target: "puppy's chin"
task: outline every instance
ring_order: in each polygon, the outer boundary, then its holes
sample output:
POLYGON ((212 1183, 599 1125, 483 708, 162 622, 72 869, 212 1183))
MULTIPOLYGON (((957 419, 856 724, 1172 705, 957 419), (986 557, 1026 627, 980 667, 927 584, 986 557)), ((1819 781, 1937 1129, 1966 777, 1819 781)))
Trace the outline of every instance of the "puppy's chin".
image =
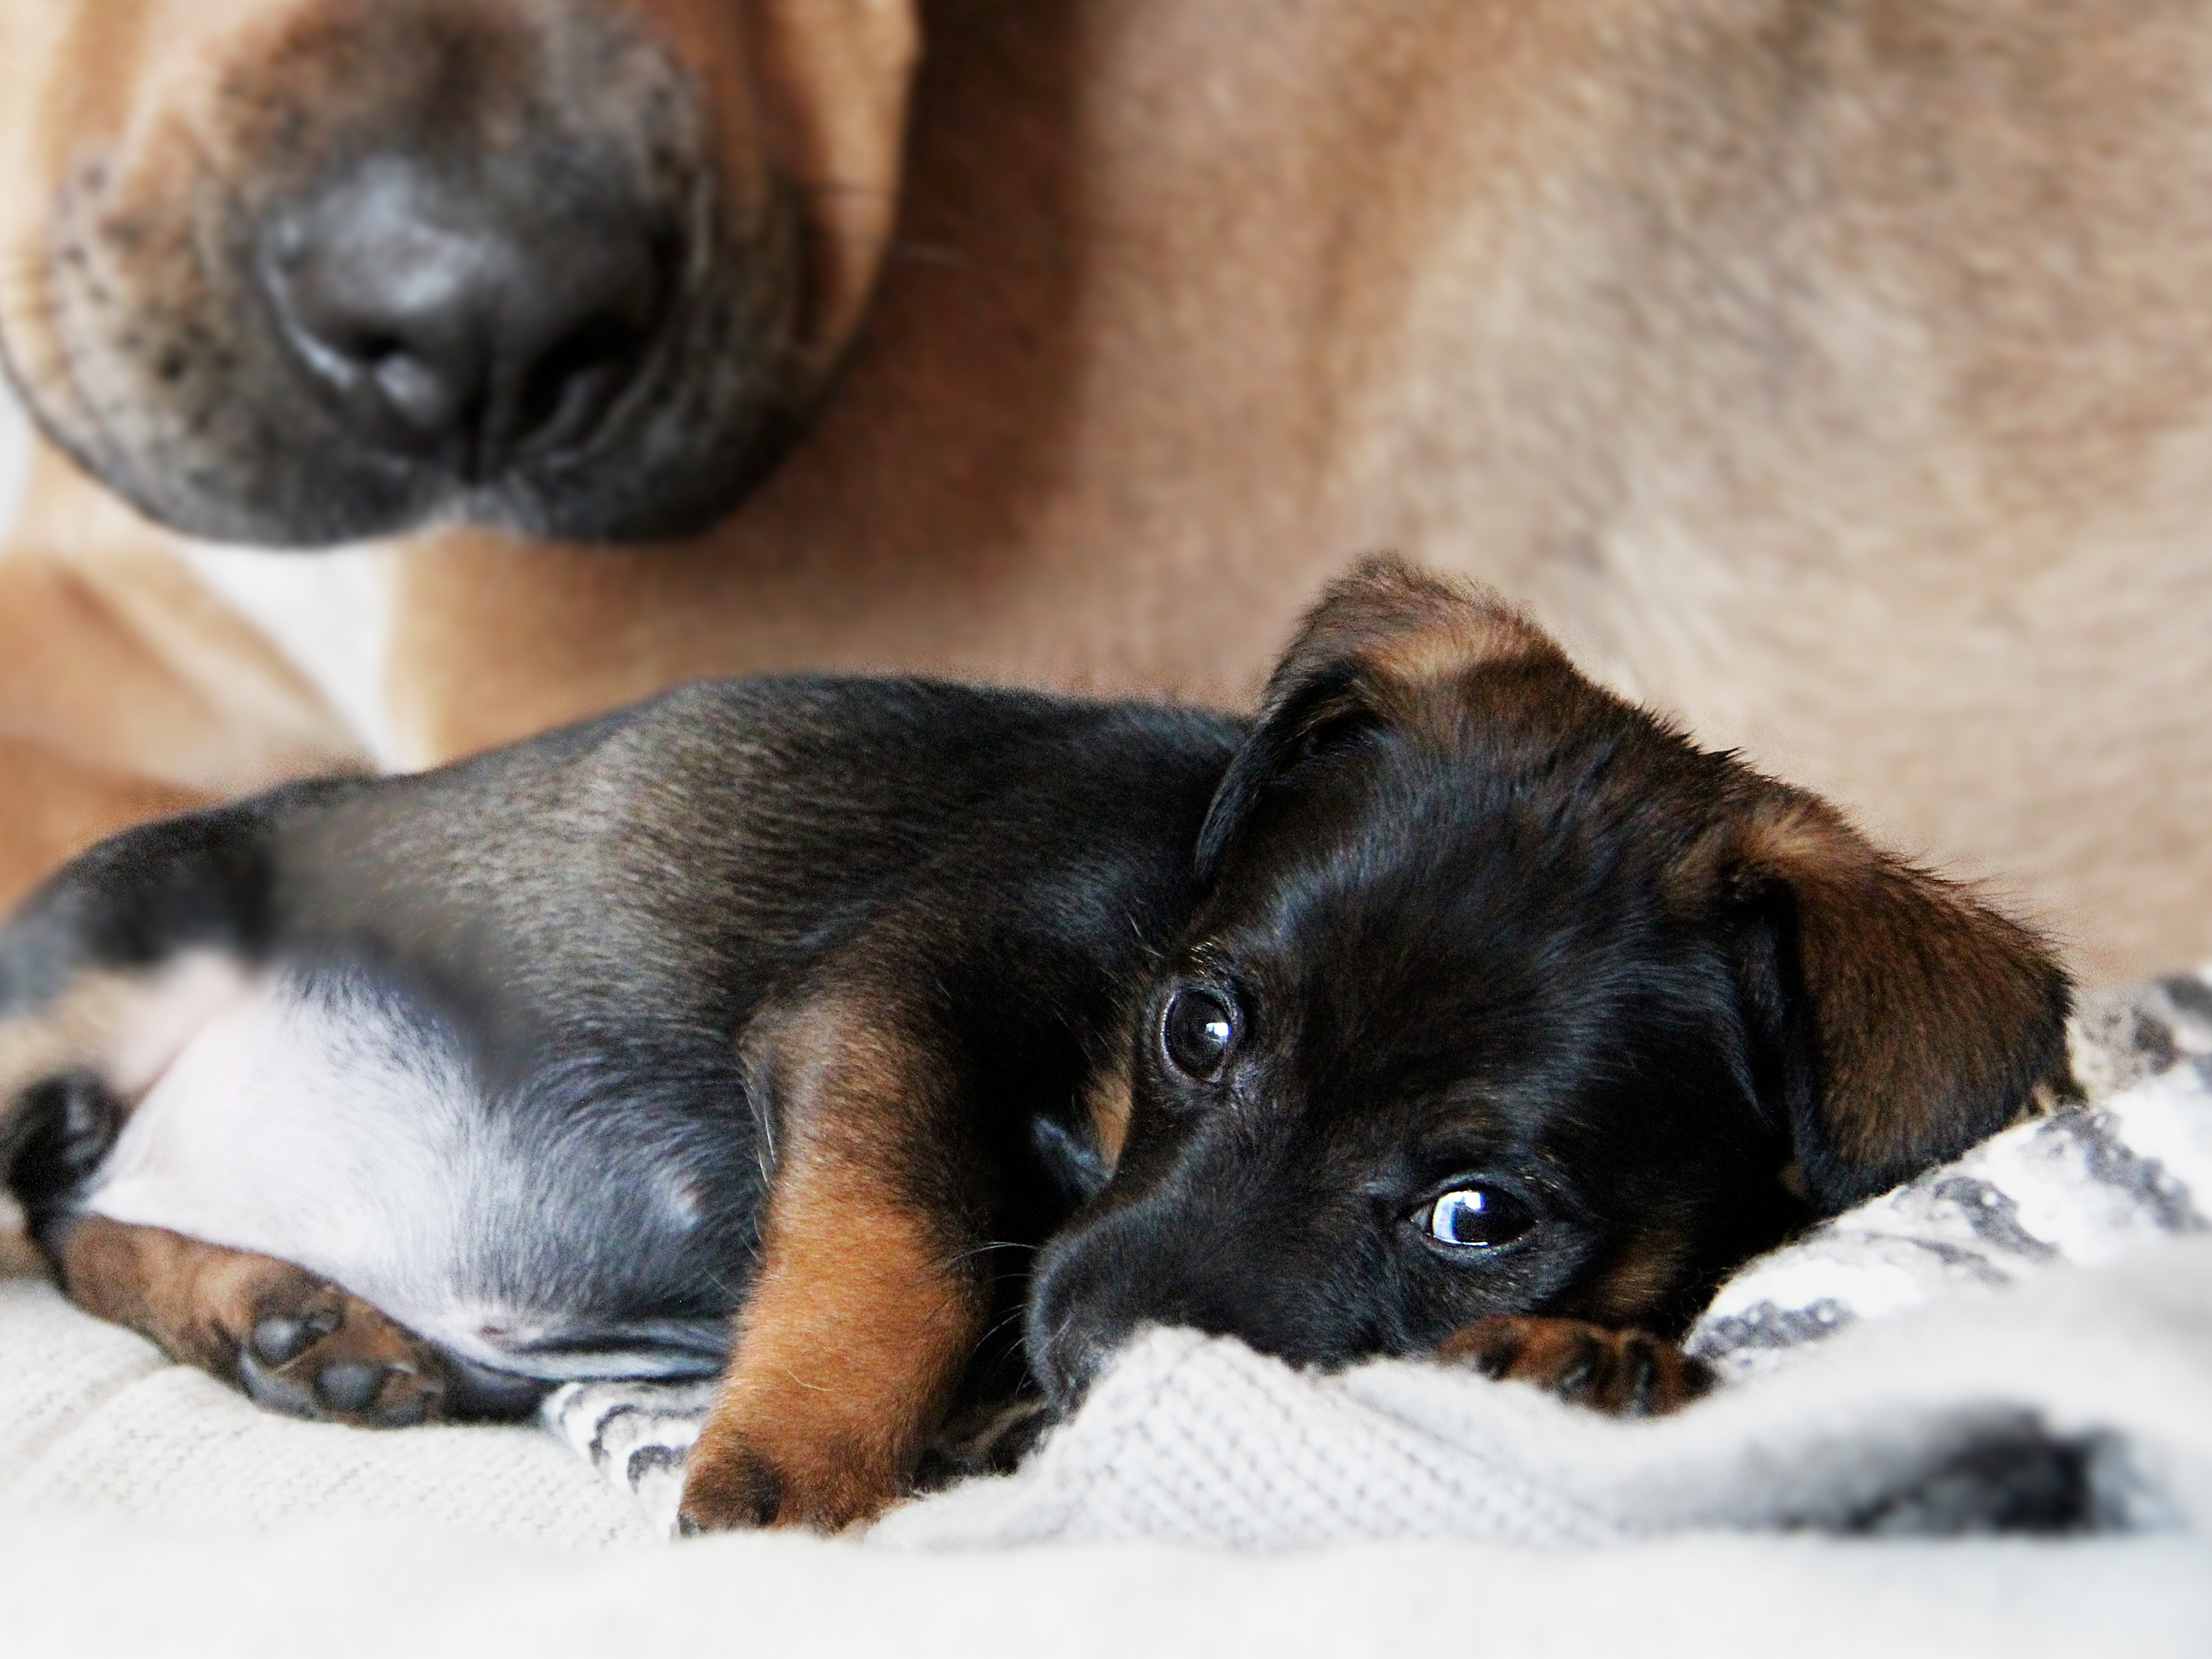
MULTIPOLYGON (((460 524, 581 544, 672 540, 710 527, 758 484, 806 420, 854 330, 876 244, 817 222, 836 210, 775 137, 755 85, 777 65, 748 58, 744 29, 679 30, 674 7, 560 3, 520 11, 463 0, 380 6, 264 3, 237 14, 252 23, 159 6, 166 63, 192 52, 196 70, 129 74, 121 130, 76 134, 32 209, 3 216, 11 279, 0 294, 0 358, 47 438, 147 516, 201 539, 311 548, 460 524)), ((89 74, 81 50, 49 66, 58 85, 89 74)), ((58 94, 40 116, 69 123, 58 94)))

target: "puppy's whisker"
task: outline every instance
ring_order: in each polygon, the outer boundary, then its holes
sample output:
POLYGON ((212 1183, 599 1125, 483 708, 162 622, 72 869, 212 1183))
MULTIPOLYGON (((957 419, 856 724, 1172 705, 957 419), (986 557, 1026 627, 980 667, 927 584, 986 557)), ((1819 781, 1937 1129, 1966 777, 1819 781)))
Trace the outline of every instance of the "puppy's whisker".
POLYGON ((1014 1251, 1036 1254, 1040 1247, 1035 1244, 1012 1241, 994 1241, 975 1245, 958 1252, 946 1259, 942 1265, 950 1267, 976 1257, 1002 1251, 1014 1251))
MULTIPOLYGON (((1024 1318, 1024 1311, 1017 1310, 996 1322, 982 1334, 977 1343, 979 1348, 986 1346, 1002 1332, 1011 1326, 1019 1329, 1024 1318)), ((1011 1351, 1014 1352, 1022 1352, 1024 1344, 1018 1334, 1011 1351)))

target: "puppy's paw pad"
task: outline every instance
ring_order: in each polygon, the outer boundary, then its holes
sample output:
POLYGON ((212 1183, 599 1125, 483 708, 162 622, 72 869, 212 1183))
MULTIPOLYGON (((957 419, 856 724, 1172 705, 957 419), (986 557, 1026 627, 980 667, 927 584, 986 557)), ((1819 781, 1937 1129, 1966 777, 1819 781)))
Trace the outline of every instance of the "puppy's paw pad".
POLYGON ((368 1427, 409 1426, 442 1416, 446 1383, 444 1365, 430 1347, 362 1301, 320 1281, 306 1280, 271 1303, 266 1297, 239 1353, 239 1382, 258 1403, 293 1416, 368 1427))

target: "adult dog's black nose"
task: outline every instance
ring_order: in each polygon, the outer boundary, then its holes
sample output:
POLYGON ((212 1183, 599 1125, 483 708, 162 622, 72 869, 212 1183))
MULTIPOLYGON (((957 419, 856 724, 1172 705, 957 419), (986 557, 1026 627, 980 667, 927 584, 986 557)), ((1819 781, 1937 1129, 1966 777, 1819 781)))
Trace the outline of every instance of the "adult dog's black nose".
POLYGON ((258 271, 285 342, 355 434, 376 448, 445 468, 471 481, 490 477, 522 454, 569 448, 589 434, 637 371, 667 313, 671 263, 651 215, 618 194, 559 177, 489 181, 454 178, 408 157, 382 156, 356 165, 268 217, 260 233, 258 271))

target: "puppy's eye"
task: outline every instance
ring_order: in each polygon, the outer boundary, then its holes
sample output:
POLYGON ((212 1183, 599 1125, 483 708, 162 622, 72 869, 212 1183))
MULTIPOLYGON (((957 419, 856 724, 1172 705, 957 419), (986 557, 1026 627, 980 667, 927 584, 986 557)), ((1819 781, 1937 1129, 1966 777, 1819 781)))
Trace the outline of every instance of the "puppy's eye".
POLYGON ((1415 1218, 1431 1239, 1446 1245, 1476 1249, 1494 1248, 1522 1237, 1535 1224, 1536 1216, 1528 1204, 1495 1188, 1472 1187, 1444 1193, 1415 1218))
POLYGON ((1163 1018, 1162 1044, 1169 1061, 1185 1075, 1202 1081, 1218 1073, 1227 1057, 1237 1036, 1235 1014, 1222 999, 1207 991, 1188 989, 1177 993, 1170 1002, 1163 1018))

